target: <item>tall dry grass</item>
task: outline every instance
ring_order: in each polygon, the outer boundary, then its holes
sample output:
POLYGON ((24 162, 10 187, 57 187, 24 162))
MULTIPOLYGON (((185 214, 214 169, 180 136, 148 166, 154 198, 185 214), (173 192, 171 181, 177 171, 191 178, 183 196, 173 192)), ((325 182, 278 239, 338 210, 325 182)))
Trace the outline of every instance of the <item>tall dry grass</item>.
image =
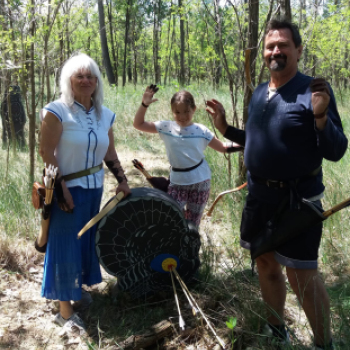
MULTIPOLYGON (((212 218, 205 218, 201 224, 202 248, 201 255, 202 267, 198 278, 199 282, 194 288, 194 295, 207 306, 209 297, 211 304, 206 309, 213 323, 225 336, 229 337, 225 323, 228 317, 236 317, 238 322, 233 332, 237 346, 244 348, 250 346, 263 347, 266 342, 265 338, 258 336, 260 327, 265 323, 265 311, 260 296, 257 276, 251 274, 249 254, 240 248, 239 243, 240 216, 244 202, 246 190, 228 195, 220 201, 214 211, 212 218)), ((29 157, 27 152, 17 152, 16 156, 3 147, 0 151, 0 187, 1 191, 0 212, 0 262, 3 268, 7 267, 6 259, 17 249, 16 244, 31 244, 38 231, 39 217, 31 205, 30 198, 31 185, 28 181, 29 157)), ((348 208, 327 219, 324 224, 324 234, 320 251, 320 269, 331 297, 332 313, 332 327, 335 341, 345 349, 350 342, 350 313, 349 222, 350 212, 348 208)), ((107 329, 104 337, 114 337, 120 340, 131 334, 140 333, 146 328, 162 319, 176 315, 172 298, 153 301, 129 301, 127 296, 115 296, 108 289, 94 296, 95 303, 89 316, 91 324, 104 325, 107 329)), ((105 84, 105 105, 114 111, 117 117, 114 129, 117 150, 134 154, 142 153, 144 161, 147 165, 147 154, 150 158, 156 154, 166 161, 164 146, 157 135, 141 133, 132 127, 132 120, 141 100, 145 86, 128 86, 124 89, 109 87, 105 84)), ((348 152, 341 161, 336 163, 324 161, 324 180, 326 187, 323 203, 325 210, 350 196, 350 183, 348 174, 350 167, 350 155, 348 152)), ((217 194, 233 186, 238 178, 238 155, 231 155, 232 169, 232 177, 229 179, 228 162, 224 156, 208 148, 205 155, 212 171, 212 191, 210 201, 213 201, 217 194)), ((194 96, 197 106, 195 121, 204 124, 214 132, 209 116, 205 111, 205 99, 216 98, 226 106, 228 116, 232 115, 229 92, 225 87, 215 90, 206 84, 186 87, 194 96)), ((292 332, 294 348, 305 348, 305 344, 311 344, 310 329, 294 296, 289 289, 287 304, 287 322, 292 332)), ((147 120, 152 121, 171 118, 170 107, 170 98, 179 88, 174 83, 172 86, 161 87, 156 97, 160 100, 148 109, 147 120)), ((339 108, 343 121, 345 132, 349 135, 348 99, 339 108)), ((43 164, 38 156, 36 164, 37 181, 39 180, 43 164)), ((131 174, 132 164, 123 164, 131 174)), ((150 172, 158 173, 151 165, 150 172)), ((104 196, 109 197, 110 193, 105 192, 104 196)))

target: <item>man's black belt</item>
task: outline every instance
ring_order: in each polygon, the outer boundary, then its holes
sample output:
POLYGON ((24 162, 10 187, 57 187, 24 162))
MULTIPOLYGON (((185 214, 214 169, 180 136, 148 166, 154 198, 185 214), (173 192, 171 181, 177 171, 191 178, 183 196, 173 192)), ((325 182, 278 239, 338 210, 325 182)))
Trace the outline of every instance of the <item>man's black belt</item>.
POLYGON ((252 178, 254 182, 265 185, 270 188, 277 188, 275 189, 282 188, 280 189, 285 188, 289 186, 289 183, 290 182, 277 180, 265 179, 251 175, 251 179, 252 178))
MULTIPOLYGON (((260 177, 254 176, 256 175, 251 174, 251 177, 254 182, 265 185, 270 188, 279 189, 281 189, 289 187, 290 183, 290 181, 266 179, 260 177)), ((307 175, 300 178, 294 179, 294 180, 298 181, 309 177, 313 177, 317 175, 321 169, 321 165, 319 167, 315 169, 310 173, 307 175)))
POLYGON ((191 167, 187 168, 176 168, 172 167, 172 170, 176 172, 187 172, 195 169, 200 166, 203 162, 203 158, 199 163, 191 167))

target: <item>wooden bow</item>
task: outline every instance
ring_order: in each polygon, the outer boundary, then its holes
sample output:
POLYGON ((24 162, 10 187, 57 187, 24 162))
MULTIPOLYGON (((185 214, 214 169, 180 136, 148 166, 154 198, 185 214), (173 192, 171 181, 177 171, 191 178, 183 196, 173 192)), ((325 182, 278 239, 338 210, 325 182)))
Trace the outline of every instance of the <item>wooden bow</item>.
POLYGON ((236 192, 242 189, 247 186, 247 182, 246 182, 241 185, 233 189, 222 192, 218 195, 209 209, 206 215, 206 216, 211 217, 213 210, 219 200, 226 194, 236 192))
POLYGON ((255 89, 251 81, 250 65, 250 61, 251 49, 246 49, 245 52, 245 73, 247 86, 251 89, 252 92, 254 92, 254 88, 255 89))

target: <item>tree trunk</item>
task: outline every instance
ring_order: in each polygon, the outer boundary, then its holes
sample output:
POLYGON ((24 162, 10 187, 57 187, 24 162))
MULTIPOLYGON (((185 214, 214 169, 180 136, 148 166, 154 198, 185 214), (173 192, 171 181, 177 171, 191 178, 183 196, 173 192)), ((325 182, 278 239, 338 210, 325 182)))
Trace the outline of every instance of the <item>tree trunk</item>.
MULTIPOLYGON (((170 64, 171 57, 171 53, 173 40, 174 30, 171 41, 170 43, 170 37, 172 18, 172 14, 170 11, 169 17, 169 21, 167 37, 167 43, 166 52, 168 52, 168 58, 165 65, 164 70, 164 79, 163 84, 166 85, 168 72, 170 64)), ((173 4, 171 1, 171 5, 170 8, 172 8, 173 4)))
MULTIPOLYGON (((8 27, 7 16, 6 12, 7 6, 5 6, 5 4, 4 0, 0 0, 0 14, 2 18, 1 23, 2 30, 6 33, 8 32, 8 27)), ((2 92, 6 94, 7 88, 10 84, 10 80, 11 76, 10 75, 10 71, 7 69, 1 69, 1 73, 2 77, 1 79, 3 87, 2 92)), ((8 56, 6 44, 2 43, 0 43, 0 47, 3 60, 5 60, 9 59, 9 56, 8 56)))
MULTIPOLYGON (((214 0, 214 15, 216 19, 214 29, 215 33, 214 38, 214 44, 215 52, 218 53, 221 51, 220 45, 222 45, 221 40, 222 42, 221 24, 220 26, 221 21, 220 8, 218 1, 214 0)), ((219 85, 222 72, 222 69, 221 62, 219 54, 214 60, 214 85, 216 89, 219 85)), ((231 79, 230 75, 229 77, 229 81, 231 79)))
POLYGON ((136 87, 138 78, 137 71, 137 55, 136 34, 135 36, 136 30, 136 19, 134 15, 133 26, 134 29, 132 30, 133 36, 132 35, 133 52, 133 82, 136 89, 136 87))
MULTIPOLYGON (((250 61, 249 63, 251 79, 252 84, 255 85, 256 80, 255 77, 255 69, 258 45, 259 16, 259 2, 255 0, 249 0, 249 15, 248 42, 248 47, 251 51, 250 56, 250 61)), ((244 128, 249 116, 248 115, 248 108, 252 95, 252 88, 245 84, 244 92, 243 111, 243 122, 244 128)), ((239 166, 240 171, 239 173, 241 178, 239 182, 243 182, 245 175, 246 170, 244 164, 243 156, 241 156, 239 166)))
POLYGON ((184 26, 183 13, 182 0, 178 0, 178 7, 180 18, 180 67, 179 80, 180 86, 184 86, 185 82, 185 60, 185 37, 184 26))
POLYGON ((123 67, 123 77, 122 86, 125 87, 126 81, 127 65, 127 61, 128 41, 129 36, 130 18, 130 9, 131 1, 133 0, 128 0, 127 5, 125 17, 125 27, 124 44, 124 48, 123 67))
POLYGON ((69 29, 70 17, 69 19, 70 10, 69 1, 67 0, 65 2, 66 7, 65 12, 65 40, 66 46, 65 59, 70 57, 71 53, 70 44, 70 33, 69 29))
POLYGON ((187 85, 190 85, 191 79, 191 63, 190 48, 189 31, 189 21, 188 19, 186 23, 187 43, 187 54, 188 68, 187 85))
POLYGON ((35 155, 35 148, 36 140, 35 135, 36 123, 36 115, 35 92, 35 47, 34 43, 35 33, 35 20, 34 22, 35 14, 35 0, 31 0, 31 16, 30 33, 33 40, 30 45, 30 71, 29 75, 30 79, 31 95, 31 112, 29 115, 29 144, 30 158, 29 181, 30 184, 34 182, 34 177, 35 155))
POLYGON ((113 69, 114 73, 115 81, 116 86, 118 86, 118 79, 117 64, 116 51, 114 42, 113 33, 115 33, 115 38, 116 36, 116 30, 115 30, 113 25, 112 10, 112 5, 111 1, 107 2, 108 15, 109 25, 110 41, 111 45, 113 61, 113 69))
MULTIPOLYGON (((48 44, 54 23, 60 7, 63 1, 64 0, 60 0, 55 6, 54 12, 53 13, 51 18, 51 0, 48 1, 49 6, 48 7, 48 11, 46 19, 46 27, 44 35, 44 67, 43 74, 45 78, 46 82, 46 103, 49 103, 51 100, 51 92, 50 75, 50 71, 48 63, 49 62, 48 57, 48 44)), ((42 89, 41 93, 43 94, 44 85, 42 85, 42 89)), ((43 77, 43 81, 44 83, 44 79, 43 77)))
POLYGON ((278 3, 280 7, 279 15, 281 15, 278 17, 283 18, 287 20, 290 21, 292 20, 291 8, 290 5, 290 0, 278 0, 278 3))
POLYGON ((160 29, 160 18, 161 0, 155 0, 154 3, 153 10, 154 14, 153 27, 153 61, 154 65, 155 83, 157 84, 161 83, 161 74, 159 60, 159 47, 160 35, 159 37, 160 29))
POLYGON ((306 0, 300 0, 299 7, 299 24, 298 22, 299 29, 305 27, 306 23, 306 0))
POLYGON ((107 76, 109 84, 115 84, 115 76, 114 76, 112 67, 109 54, 106 31, 105 20, 104 13, 103 0, 98 0, 99 25, 100 36, 103 61, 107 76))

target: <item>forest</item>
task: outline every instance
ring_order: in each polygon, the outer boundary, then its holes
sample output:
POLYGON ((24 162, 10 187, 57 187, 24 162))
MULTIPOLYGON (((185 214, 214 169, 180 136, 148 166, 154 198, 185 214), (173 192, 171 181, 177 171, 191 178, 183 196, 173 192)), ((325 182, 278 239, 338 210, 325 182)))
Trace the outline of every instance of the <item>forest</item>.
MULTIPOLYGON (((146 168, 155 176, 168 175, 169 167, 164 148, 159 140, 132 127, 133 119, 147 85, 157 84, 159 101, 151 107, 148 116, 150 120, 169 118, 169 99, 178 89, 187 89, 194 95, 197 105, 196 120, 216 132, 205 108, 207 99, 216 98, 223 103, 230 123, 243 129, 248 117, 247 108, 254 89, 260 83, 270 78, 262 59, 263 40, 267 22, 273 18, 287 18, 299 26, 303 41, 303 50, 298 69, 307 75, 326 78, 333 88, 345 133, 349 137, 349 99, 347 95, 350 75, 350 1, 332 0, 49 0, 0 0, 0 87, 2 147, 0 151, 0 349, 36 350, 93 349, 117 350, 133 348, 127 340, 142 334, 149 335, 149 328, 161 328, 162 340, 154 337, 151 349, 221 349, 217 339, 198 317, 194 318, 190 309, 184 307, 183 315, 189 325, 187 334, 179 336, 174 296, 133 301, 127 293, 115 295, 115 278, 105 273, 103 282, 89 290, 95 303, 82 314, 91 334, 80 342, 73 338, 62 338, 51 321, 58 308, 57 303, 40 297, 43 257, 35 251, 33 243, 39 231, 41 216, 31 203, 32 183, 41 178, 43 163, 38 153, 40 134, 39 113, 43 106, 59 97, 60 70, 66 60, 80 51, 89 55, 98 63, 103 75, 105 103, 117 116, 114 130, 116 147, 131 188, 150 186, 131 164, 132 159, 137 158, 144 162, 146 168), (6 109, 15 95, 21 100, 24 130, 22 139, 15 138, 14 110, 6 109), (4 134, 4 115, 9 118, 8 135, 4 134), (163 331, 164 321, 168 328, 163 331)), ((247 190, 243 189, 222 197, 211 217, 207 215, 201 224, 201 264, 198 285, 191 290, 219 334, 232 350, 271 349, 258 331, 266 323, 257 274, 252 273, 250 255, 238 246, 241 215, 247 190)), ((350 265, 349 210, 345 209, 325 221, 319 260, 320 270, 331 300, 334 343, 342 349, 350 349, 350 265)), ((212 188, 208 204, 212 204, 219 194, 245 182, 243 153, 218 156, 212 149, 205 155, 212 172, 212 188)), ((349 167, 350 153, 338 162, 324 162, 325 209, 329 209, 350 195, 349 167)), ((298 301, 287 285, 286 322, 291 333, 292 344, 288 349, 309 350, 312 343, 312 332, 298 301)), ((107 202, 117 186, 113 178, 107 172, 102 203, 107 202)), ((184 305, 184 296, 179 296, 180 302, 184 305)))
POLYGON ((283 16, 298 24, 302 32, 304 49, 299 69, 306 74, 322 76, 329 80, 333 87, 342 89, 347 87, 349 75, 349 51, 350 1, 336 1, 243 0, 156 0, 152 1, 118 0, 53 0, 41 1, 1 0, 0 5, 1 34, 0 39, 1 63, 0 96, 5 96, 10 86, 19 86, 25 106, 25 110, 29 123, 28 141, 31 161, 30 176, 34 175, 34 148, 36 141, 36 123, 38 112, 44 105, 58 96, 58 80, 60 68, 65 60, 77 52, 85 52, 95 59, 111 85, 122 89, 128 84, 147 84, 152 82, 163 85, 186 86, 193 84, 209 84, 214 87, 229 86, 233 110, 232 122, 241 127, 247 117, 245 110, 251 95, 251 90, 244 74, 244 63, 248 60, 252 87, 267 77, 261 57, 265 24, 270 18, 283 16), (242 101, 242 94, 244 102, 243 115, 239 115, 236 108, 242 101))

